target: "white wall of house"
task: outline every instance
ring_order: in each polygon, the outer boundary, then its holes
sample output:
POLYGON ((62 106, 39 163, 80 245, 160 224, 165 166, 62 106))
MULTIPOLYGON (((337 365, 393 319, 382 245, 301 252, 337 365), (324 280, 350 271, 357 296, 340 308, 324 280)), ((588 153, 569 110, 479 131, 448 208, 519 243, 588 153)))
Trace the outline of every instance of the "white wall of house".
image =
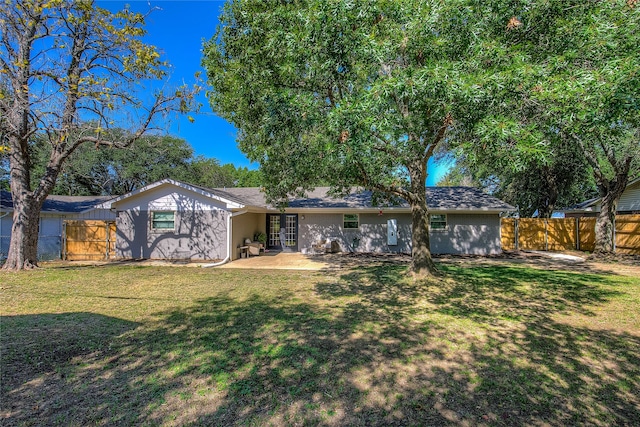
POLYGON ((259 231, 266 234, 266 218, 264 213, 245 213, 232 218, 232 230, 233 228, 231 247, 231 260, 238 259, 240 254, 237 248, 244 245, 245 238, 253 239, 254 234, 259 231))
POLYGON ((116 217, 116 213, 107 209, 93 209, 86 212, 72 215, 66 217, 65 219, 74 220, 104 220, 115 221, 116 217))
MULTIPOLYGON (((634 212, 640 211, 640 180, 632 185, 628 185, 620 198, 617 209, 618 212, 634 212)), ((586 215, 579 214, 574 216, 596 216, 596 213, 601 211, 601 203, 597 202, 592 207, 587 209, 586 215), (589 214, 589 210, 594 213, 589 214)))
POLYGON ((13 211, 4 211, 0 210, 0 259, 6 257, 8 253, 11 232, 13 211))
POLYGON ((205 196, 185 189, 178 189, 172 185, 162 185, 134 195, 114 204, 117 211, 124 211, 134 209, 149 211, 154 210, 195 211, 226 209, 226 203, 205 196))
POLYGON ((634 184, 627 187, 621 197, 618 206, 618 211, 640 211, 640 180, 634 184))

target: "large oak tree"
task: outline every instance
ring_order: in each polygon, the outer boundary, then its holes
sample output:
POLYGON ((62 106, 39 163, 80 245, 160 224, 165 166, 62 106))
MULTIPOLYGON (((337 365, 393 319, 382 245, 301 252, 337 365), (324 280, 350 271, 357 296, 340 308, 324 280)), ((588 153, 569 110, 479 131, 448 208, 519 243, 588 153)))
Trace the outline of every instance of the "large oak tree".
POLYGON ((35 266, 37 262, 38 219, 42 204, 53 188, 64 162, 80 145, 88 143, 100 146, 126 147, 154 127, 155 119, 170 111, 185 110, 192 94, 183 88, 168 94, 158 91, 154 94, 142 87, 142 82, 163 78, 166 67, 155 47, 142 43, 145 16, 125 9, 116 13, 97 7, 92 0, 17 0, 0 2, 0 134, 10 162, 10 184, 14 207, 12 234, 8 256, 3 269, 21 269, 35 266), (32 182, 32 164, 30 143, 36 135, 44 136, 47 142, 48 158, 43 174, 32 182), (112 139, 106 130, 116 123, 119 127, 128 122, 131 128, 124 139, 112 139))
POLYGON ((480 21, 466 2, 411 0, 385 1, 336 1, 308 0, 290 1, 237 0, 226 3, 217 35, 205 46, 204 62, 212 88, 209 98, 214 109, 239 129, 239 145, 252 161, 259 161, 268 197, 273 201, 283 202, 289 195, 300 194, 321 182, 329 183, 338 194, 355 184, 408 202, 412 212, 412 273, 427 274, 435 271, 430 252, 426 192, 427 162, 438 146, 452 131, 461 132, 477 119, 486 106, 485 64, 480 61, 478 38, 480 21))
MULTIPOLYGON (((466 146, 468 152, 478 153, 478 149, 510 155, 513 143, 522 137, 537 139, 548 156, 554 156, 559 142, 570 149, 587 164, 602 198, 602 208, 596 224, 596 253, 613 251, 613 227, 617 203, 629 180, 640 174, 640 33, 640 4, 634 0, 600 1, 523 1, 487 2, 478 6, 485 20, 496 24, 486 26, 488 40, 492 40, 491 51, 496 53, 495 61, 509 61, 499 66, 498 78, 502 81, 501 114, 486 116, 477 128, 477 138, 466 146), (498 22, 511 13, 506 29, 498 22)), ((518 167, 519 158, 512 157, 510 164, 518 167)))

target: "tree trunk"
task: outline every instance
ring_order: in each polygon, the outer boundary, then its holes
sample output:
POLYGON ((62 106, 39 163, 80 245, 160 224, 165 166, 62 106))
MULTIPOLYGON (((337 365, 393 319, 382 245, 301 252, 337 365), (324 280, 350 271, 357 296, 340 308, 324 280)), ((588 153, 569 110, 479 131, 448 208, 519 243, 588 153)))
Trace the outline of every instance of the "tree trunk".
POLYGON ((3 270, 11 270, 13 271, 37 267, 37 255, 38 233, 39 219, 41 206, 31 196, 27 196, 20 200, 16 200, 14 193, 13 205, 14 209, 12 231, 7 260, 3 266, 3 270))
POLYGON ((412 217, 412 257, 410 269, 413 274, 420 277, 437 275, 438 271, 431 257, 429 229, 428 212, 425 195, 421 203, 411 203, 412 217))
MULTIPOLYGON (((12 200, 14 209, 12 231, 7 260, 1 269, 14 271, 33 268, 37 267, 37 254, 39 223, 41 209, 45 199, 55 184, 63 158, 56 151, 52 152, 45 174, 35 192, 30 190, 30 158, 28 152, 28 145, 26 137, 14 137, 9 139, 11 144, 10 163, 10 171, 12 200)), ((23 131, 24 136, 29 132, 23 131)))
POLYGON ((599 254, 614 253, 614 229, 615 219, 618 202, 628 183, 628 174, 623 173, 617 175, 614 181, 598 183, 601 196, 601 208, 596 221, 595 231, 596 237, 594 253, 599 254))

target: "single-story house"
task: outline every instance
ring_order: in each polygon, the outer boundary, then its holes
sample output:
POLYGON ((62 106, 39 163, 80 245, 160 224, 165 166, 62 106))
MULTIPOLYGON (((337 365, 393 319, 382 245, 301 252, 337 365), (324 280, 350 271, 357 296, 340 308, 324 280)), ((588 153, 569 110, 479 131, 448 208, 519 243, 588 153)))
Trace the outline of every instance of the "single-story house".
MULTIPOLYGON (((616 213, 618 215, 640 214, 640 177, 629 182, 619 200, 616 213)), ((580 203, 564 210, 565 217, 569 218, 580 217, 597 217, 601 209, 601 197, 597 197, 580 203)))
MULTIPOLYGON (((50 195, 45 201, 41 211, 39 227, 38 256, 40 260, 60 259, 62 251, 63 225, 64 220, 115 220, 115 213, 107 209, 96 208, 96 206, 114 197, 112 196, 70 196, 50 195)), ((0 190, 0 259, 5 258, 8 252, 13 220, 13 206, 12 197, 9 191, 0 190)))
MULTIPOLYGON (((320 242, 333 241, 342 251, 410 253, 411 249, 411 211, 407 203, 396 206, 375 206, 370 191, 355 191, 343 198, 334 198, 327 195, 328 187, 318 188, 303 198, 291 199, 283 213, 266 202, 263 192, 258 188, 209 189, 169 179, 164 179, 98 205, 97 209, 115 212, 117 233, 116 256, 122 258, 219 260, 233 260, 240 256, 239 248, 257 232, 266 233, 266 250, 277 250, 309 252, 320 242)), ((474 188, 464 187, 427 187, 427 196, 430 209, 431 252, 438 254, 472 254, 487 255, 501 252, 500 235, 500 214, 515 208, 474 188)))

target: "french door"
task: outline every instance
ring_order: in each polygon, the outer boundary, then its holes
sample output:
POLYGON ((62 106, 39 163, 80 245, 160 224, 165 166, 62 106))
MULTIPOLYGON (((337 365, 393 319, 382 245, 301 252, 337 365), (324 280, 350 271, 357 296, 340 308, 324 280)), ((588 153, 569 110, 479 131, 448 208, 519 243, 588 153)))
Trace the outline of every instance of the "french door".
POLYGON ((298 214, 267 214, 267 249, 277 249, 293 251, 298 251, 298 242, 297 238, 298 234, 298 214))

